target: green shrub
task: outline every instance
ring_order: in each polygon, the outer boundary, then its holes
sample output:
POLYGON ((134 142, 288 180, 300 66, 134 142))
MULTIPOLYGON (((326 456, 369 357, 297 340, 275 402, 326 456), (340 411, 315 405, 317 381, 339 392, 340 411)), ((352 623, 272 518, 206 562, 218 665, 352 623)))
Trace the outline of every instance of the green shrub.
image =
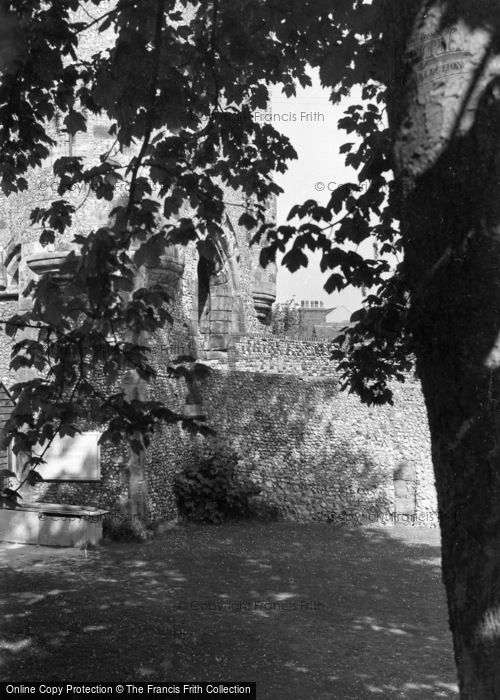
POLYGON ((266 494, 265 498, 252 498, 250 504, 251 515, 255 518, 262 521, 272 521, 274 522, 284 520, 284 511, 283 506, 278 499, 273 498, 272 495, 266 494))
POLYGON ((121 542, 145 542, 151 535, 145 524, 139 519, 135 517, 115 514, 111 514, 103 519, 103 537, 112 541, 121 542))
POLYGON ((235 472, 238 464, 238 456, 232 452, 218 450, 198 464, 187 466, 184 471, 176 476, 174 483, 174 490, 180 515, 186 520, 202 522, 219 523, 227 519, 249 517, 251 513, 249 499, 259 493, 260 489, 246 480, 237 477, 235 472))

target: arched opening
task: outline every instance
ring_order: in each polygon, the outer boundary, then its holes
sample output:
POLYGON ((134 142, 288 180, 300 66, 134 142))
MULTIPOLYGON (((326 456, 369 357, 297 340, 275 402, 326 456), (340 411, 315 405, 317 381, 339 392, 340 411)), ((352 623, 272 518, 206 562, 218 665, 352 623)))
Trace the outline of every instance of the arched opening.
POLYGON ((2 256, 0 274, 0 290, 8 292, 17 290, 19 286, 19 268, 21 253, 21 247, 20 243, 12 239, 3 250, 1 256, 2 256))
POLYGON ((199 258, 197 269, 197 311, 198 329, 203 338, 203 350, 227 351, 231 327, 234 291, 230 275, 227 268, 227 260, 218 242, 208 239, 198 246, 199 258))
POLYGON ((214 273, 214 262, 206 257, 200 257, 197 268, 198 292, 198 322, 200 327, 200 331, 204 333, 205 324, 209 322, 210 306, 210 290, 211 278, 214 273))

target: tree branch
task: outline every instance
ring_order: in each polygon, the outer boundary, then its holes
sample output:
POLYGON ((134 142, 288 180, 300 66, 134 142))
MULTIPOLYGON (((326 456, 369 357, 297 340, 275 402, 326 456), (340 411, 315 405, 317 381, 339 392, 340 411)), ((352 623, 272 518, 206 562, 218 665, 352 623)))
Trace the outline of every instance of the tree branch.
MULTIPOLYGON (((151 84, 149 117, 148 122, 140 151, 134 163, 129 191, 129 197, 124 219, 124 228, 127 227, 131 212, 134 204, 138 173, 150 143, 156 112, 154 108, 160 71, 162 40, 162 28, 165 5, 165 0, 158 0, 157 6, 155 36, 154 43, 154 69, 151 84)), ((129 243, 132 234, 130 232, 126 239, 129 243)))

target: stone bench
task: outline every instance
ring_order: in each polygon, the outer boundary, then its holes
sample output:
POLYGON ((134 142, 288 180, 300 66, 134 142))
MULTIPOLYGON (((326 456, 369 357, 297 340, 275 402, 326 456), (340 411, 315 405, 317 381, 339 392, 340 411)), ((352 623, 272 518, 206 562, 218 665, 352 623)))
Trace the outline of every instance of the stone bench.
POLYGON ((24 503, 13 509, 4 508, 0 509, 0 541, 28 544, 65 547, 80 547, 85 548, 89 545, 97 545, 102 538, 102 524, 103 518, 109 511, 90 506, 71 505, 52 503, 36 502, 34 503, 24 503))

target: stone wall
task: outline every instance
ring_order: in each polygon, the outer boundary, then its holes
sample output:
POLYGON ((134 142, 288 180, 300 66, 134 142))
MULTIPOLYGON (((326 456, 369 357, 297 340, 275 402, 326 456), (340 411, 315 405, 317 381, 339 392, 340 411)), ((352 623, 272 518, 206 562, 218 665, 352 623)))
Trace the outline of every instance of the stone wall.
POLYGON ((330 344, 322 341, 273 336, 274 335, 248 336, 237 340, 234 345, 230 354, 229 361, 230 368, 240 371, 277 374, 292 374, 302 378, 311 377, 336 377, 335 366, 329 359, 330 354, 329 350, 330 344))
POLYGON ((13 299, 11 294, 0 292, 0 379, 7 387, 14 382, 16 378, 16 374, 10 370, 10 359, 12 344, 12 339, 3 332, 5 327, 4 322, 11 318, 14 314, 18 312, 18 306, 17 297, 13 299))
POLYGON ((412 382, 396 388, 395 406, 369 408, 361 404, 358 398, 340 391, 334 379, 302 379, 292 376, 263 375, 235 372, 215 375, 207 381, 205 403, 210 424, 226 442, 242 456, 244 469, 262 489, 263 498, 287 517, 302 519, 332 519, 338 516, 367 519, 371 511, 403 510, 414 513, 432 513, 435 509, 429 442, 425 412, 418 384, 412 382), (411 505, 401 499, 400 475, 407 474, 414 500, 411 505))
MULTIPOLYGON (((244 338, 233 348, 238 369, 212 370, 208 377, 198 382, 197 391, 209 425, 216 433, 215 439, 196 436, 177 425, 163 427, 153 439, 146 456, 149 510, 153 520, 172 519, 177 515, 172 485, 174 476, 186 466, 199 461, 218 445, 233 450, 240 456, 239 473, 262 489, 255 501, 261 512, 293 520, 326 520, 369 524, 375 521, 390 523, 415 517, 418 524, 435 525, 437 521, 429 438, 424 404, 418 382, 411 378, 404 384, 394 384, 394 405, 370 408, 362 404, 357 397, 341 391, 325 344, 293 340, 244 338)), ((68 503, 85 503, 116 510, 127 492, 127 456, 123 449, 106 447, 102 450, 101 482, 45 482, 32 491, 29 499, 68 503)), ((189 394, 184 380, 169 378, 165 368, 174 354, 172 346, 154 346, 159 375, 151 388, 151 394, 179 412, 184 412, 189 394)))
MULTIPOLYGON (((274 511, 282 517, 301 520, 338 520, 368 523, 375 519, 387 523, 412 517, 422 524, 437 524, 436 508, 425 407, 418 382, 414 378, 394 386, 394 405, 370 408, 362 404, 356 396, 341 392, 325 344, 301 341, 245 338, 236 345, 233 352, 237 369, 228 371, 214 370, 198 387, 208 424, 216 431, 216 439, 193 437, 177 426, 161 429, 147 456, 152 501, 155 512, 164 517, 176 513, 171 486, 174 474, 187 464, 200 459, 218 444, 234 450, 240 455, 240 472, 261 488, 260 500, 264 511, 274 511)), ((181 409, 187 393, 183 382, 170 380, 161 368, 152 393, 181 409)))

